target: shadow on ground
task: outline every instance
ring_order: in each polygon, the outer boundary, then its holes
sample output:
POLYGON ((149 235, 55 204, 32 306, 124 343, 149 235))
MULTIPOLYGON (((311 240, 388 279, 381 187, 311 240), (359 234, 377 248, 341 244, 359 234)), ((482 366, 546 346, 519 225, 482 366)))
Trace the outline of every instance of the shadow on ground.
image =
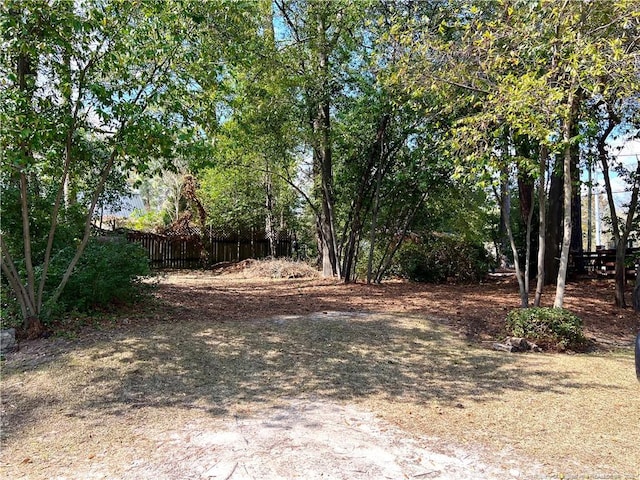
MULTIPOLYGON (((318 306, 336 308, 297 316, 269 311, 221 315, 215 308, 220 293, 209 287, 181 289, 174 287, 172 300, 158 308, 151 319, 102 335, 94 342, 67 349, 30 369, 60 384, 49 393, 12 383, 3 392, 3 402, 17 407, 4 410, 5 439, 28 426, 38 408, 64 408, 68 417, 82 417, 86 415, 120 415, 133 409, 170 407, 203 410, 212 415, 224 415, 237 404, 272 405, 280 399, 305 397, 338 400, 356 400, 374 396, 420 405, 435 402, 454 405, 461 403, 490 401, 507 391, 546 392, 567 392, 588 386, 572 380, 569 373, 517 368, 518 356, 496 353, 467 343, 440 324, 423 315, 346 311, 350 306, 330 297, 318 306)), ((250 309, 257 297, 269 293, 257 291, 250 296, 241 293, 238 304, 250 309)), ((4 372, 10 380, 19 370, 8 368, 4 372)), ((289 307, 295 310, 294 292, 289 307)))

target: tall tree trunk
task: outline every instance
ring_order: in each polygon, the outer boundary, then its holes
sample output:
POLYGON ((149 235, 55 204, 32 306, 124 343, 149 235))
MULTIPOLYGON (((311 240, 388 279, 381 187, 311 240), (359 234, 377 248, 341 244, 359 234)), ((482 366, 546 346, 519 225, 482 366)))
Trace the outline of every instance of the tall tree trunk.
MULTIPOLYGON (((521 221, 525 228, 525 247, 524 266, 525 264, 524 274, 525 290, 529 292, 531 256, 531 240, 533 212, 533 203, 535 199, 534 178, 529 174, 518 171, 518 189, 520 208, 521 221)), ((523 149, 521 155, 527 158, 531 158, 531 152, 527 149, 523 149)))
POLYGON ((640 159, 638 159, 636 170, 633 176, 633 187, 628 209, 627 216, 623 232, 619 233, 619 238, 617 238, 615 272, 615 297, 616 305, 621 308, 626 308, 625 294, 626 280, 626 252, 628 239, 632 229, 637 208, 640 185, 640 159))
POLYGON ((355 255, 358 249, 357 242, 361 237, 363 225, 362 221, 363 209, 365 205, 365 201, 370 205, 370 200, 372 195, 371 188, 371 178, 376 160, 379 164, 376 174, 376 192, 382 179, 383 164, 383 149, 384 139, 389 119, 389 115, 383 115, 376 132, 376 136, 368 150, 367 159, 362 172, 354 200, 349 227, 349 235, 343 258, 344 264, 343 273, 345 282, 351 281, 352 277, 352 270, 356 260, 355 255))
MULTIPOLYGON (((334 225, 334 198, 332 184, 332 166, 330 145, 326 145, 322 152, 321 175, 322 207, 321 228, 322 238, 322 258, 323 276, 328 277, 336 276, 340 278, 340 267, 337 252, 337 244, 334 225)), ((329 110, 327 105, 326 113, 329 110)))
MULTIPOLYGON (((511 210, 511 201, 510 196, 503 196, 496 194, 500 202, 500 215, 496 247, 496 254, 498 263, 501 268, 507 268, 508 264, 507 251, 509 243, 509 239, 505 222, 505 217, 503 212, 511 210)), ((501 189, 506 189, 505 184, 501 185, 501 189)))
POLYGON ((573 86, 569 91, 568 104, 570 111, 564 121, 563 130, 563 139, 565 146, 563 164, 563 238, 557 280, 554 304, 554 308, 562 308, 564 304, 565 287, 569 261, 569 255, 571 242, 572 224, 572 180, 571 176, 572 154, 572 148, 571 144, 573 128, 573 124, 577 117, 578 105, 578 95, 573 86))
MULTIPOLYGON (((573 222, 570 249, 570 253, 574 260, 574 265, 575 273, 579 275, 586 273, 583 257, 584 249, 583 245, 582 212, 580 169, 579 163, 580 159, 580 152, 579 145, 571 145, 571 154, 572 160, 571 165, 571 169, 573 189, 571 205, 573 222)), ((577 122, 573 122, 571 137, 574 138, 579 134, 577 122)))
POLYGON ((557 280, 560 237, 560 232, 562 224, 563 184, 563 177, 562 172, 557 169, 558 158, 556 158, 551 173, 551 179, 549 191, 549 199, 547 207, 547 216, 545 242, 545 251, 544 270, 545 274, 544 281, 545 286, 552 284, 557 280))
POLYGON ((569 254, 571 239, 572 222, 571 213, 571 178, 570 173, 571 157, 568 145, 565 150, 564 169, 563 194, 563 208, 564 212, 563 221, 563 238, 558 271, 555 297, 554 304, 554 308, 562 308, 564 303, 564 298, 566 279, 568 268, 569 254))
MULTIPOLYGON (((532 224, 534 209, 533 207, 535 199, 535 180, 532 175, 528 170, 524 169, 519 164, 517 178, 520 209, 520 215, 522 223, 525 227, 525 236, 524 275, 525 289, 528 295, 530 291, 532 243, 531 244, 532 224)), ((517 156, 530 160, 535 158, 535 154, 532 143, 527 135, 513 136, 513 143, 517 156)))
POLYGON ((541 146, 539 153, 539 173, 538 196, 539 221, 538 236, 537 276, 536 289, 534 301, 534 306, 539 307, 541 303, 541 299, 543 291, 545 275, 545 247, 546 225, 546 206, 545 202, 546 196, 545 187, 548 151, 547 146, 541 146))
POLYGON ((382 169, 380 168, 376 174, 376 179, 373 203, 374 203, 371 217, 369 254, 367 264, 367 283, 370 284, 373 280, 373 265, 377 232, 377 224, 379 211, 380 197, 380 192, 382 177, 382 169))
MULTIPOLYGON (((527 293, 527 307, 528 305, 528 297, 530 290, 531 264, 531 238, 532 232, 533 208, 530 208, 528 212, 526 220, 525 261, 524 280, 525 284, 524 288, 527 293)), ((532 189, 530 193, 531 195, 531 205, 535 197, 535 191, 532 189)))
MULTIPOLYGON (((522 309, 523 308, 528 308, 528 291, 526 287, 524 272, 522 270, 516 244, 511 226, 510 209, 502 208, 502 216, 514 259, 514 265, 516 272, 516 276, 518 283, 522 309)), ((501 199, 501 204, 505 205, 505 198, 509 196, 508 180, 505 179, 502 183, 501 192, 495 192, 497 197, 501 199)))
POLYGON ((269 161, 265 159, 265 232, 268 240, 269 248, 269 255, 274 259, 276 255, 276 234, 273 203, 273 181, 269 166, 269 161))
MULTIPOLYGON (((29 212, 29 188, 26 167, 19 172, 20 203, 22 220, 23 247, 27 280, 27 285, 25 290, 30 308, 27 309, 28 314, 24 319, 24 328, 35 333, 43 329, 39 318, 41 307, 37 302, 35 286, 35 274, 31 246, 31 234, 29 212)), ((33 92, 29 78, 35 76, 35 69, 32 58, 22 52, 17 58, 17 71, 18 87, 21 93, 30 100, 33 92)), ((21 153, 26 166, 32 157, 32 153, 30 147, 26 141, 22 141, 20 145, 21 153)), ((24 105, 31 105, 29 101, 24 105)))
MULTIPOLYGON (((269 255, 275 259, 276 253, 276 235, 273 193, 273 178, 270 169, 269 159, 265 157, 265 233, 267 237, 269 245, 269 255)), ((267 41, 267 47, 269 52, 275 54, 275 31, 274 22, 273 3, 269 0, 260 0, 260 6, 264 16, 265 37, 267 41)))
POLYGON ((272 3, 282 14, 282 20, 291 30, 297 42, 309 44, 308 56, 300 59, 300 66, 307 79, 306 88, 304 93, 310 126, 313 157, 314 197, 319 200, 318 206, 313 208, 316 215, 316 230, 318 246, 318 258, 324 276, 329 277, 336 276, 341 278, 341 267, 335 223, 331 137, 331 111, 333 92, 332 72, 330 66, 330 55, 341 36, 342 26, 329 2, 309 2, 302 5, 293 5, 288 2, 277 1, 272 3), (302 21, 302 27, 297 21, 302 21))
POLYGON ((317 151, 315 157, 319 163, 322 216, 320 220, 323 276, 328 277, 336 276, 341 277, 340 265, 338 255, 336 234, 335 230, 333 180, 331 134, 331 120, 330 116, 331 106, 329 59, 327 37, 327 28, 324 17, 319 13, 317 26, 318 42, 318 62, 321 85, 320 90, 320 99, 318 103, 313 124, 315 139, 315 147, 317 151))
MULTIPOLYGON (((626 267, 625 263, 627 243, 633 224, 638 201, 638 191, 640 187, 640 157, 638 161, 636 171, 632 178, 633 186, 626 221, 622 231, 620 230, 609 170, 608 152, 606 143, 607 139, 619 122, 619 118, 609 108, 609 116, 607 126, 598 140, 598 153, 604 180, 606 193, 612 225, 612 233, 616 246, 615 273, 615 288, 614 295, 616 306, 626 308, 625 294, 626 278, 626 267)), ((634 294, 634 309, 637 304, 637 285, 634 294)))

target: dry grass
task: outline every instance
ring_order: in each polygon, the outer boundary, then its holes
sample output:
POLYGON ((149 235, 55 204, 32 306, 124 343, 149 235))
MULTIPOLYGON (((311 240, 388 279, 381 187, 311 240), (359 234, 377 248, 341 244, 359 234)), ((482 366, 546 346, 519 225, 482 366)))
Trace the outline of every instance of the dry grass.
MULTIPOLYGON (((302 291, 310 286, 306 280, 257 284, 234 278, 189 274, 164 280, 170 291, 160 291, 164 302, 136 317, 121 320, 109 329, 86 331, 78 341, 33 342, 5 363, 2 377, 2 478, 50 478, 58 476, 90 477, 97 462, 110 464, 111 477, 123 477, 126 467, 158 450, 158 441, 176 426, 206 418, 216 421, 233 416, 256 415, 291 398, 323 399, 361 405, 412 433, 448 439, 464 445, 484 448, 489 456, 521 458, 525 472, 528 459, 544 463, 549 474, 557 478, 560 474, 637 478, 640 473, 640 451, 636 442, 640 435, 640 389, 634 375, 631 349, 582 355, 501 354, 470 343, 438 318, 416 313, 375 313, 373 298, 368 311, 331 312, 318 302, 320 313, 310 315, 260 314, 260 310, 218 312, 214 298, 237 297, 244 302, 279 288, 302 291)), ((313 287, 335 301, 334 284, 316 282, 313 287)))
POLYGON ((320 274, 318 270, 314 268, 306 262, 282 258, 272 259, 271 258, 257 260, 249 259, 233 264, 224 267, 220 272, 224 275, 233 276, 248 279, 261 279, 268 278, 275 279, 320 278, 320 274))

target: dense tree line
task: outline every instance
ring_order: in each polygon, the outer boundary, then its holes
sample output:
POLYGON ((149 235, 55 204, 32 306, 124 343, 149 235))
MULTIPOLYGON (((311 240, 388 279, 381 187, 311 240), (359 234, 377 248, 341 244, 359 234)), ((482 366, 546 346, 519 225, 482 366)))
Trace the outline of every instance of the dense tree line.
MULTIPOLYGON (((609 145, 613 135, 634 139, 638 129, 640 7, 632 0, 552 1, 488 0, 374 1, 267 0, 238 2, 88 0, 80 1, 9 0, 0 7, 2 98, 0 142, 2 146, 2 279, 19 306, 27 328, 42 321, 61 296, 89 241, 97 206, 134 175, 149 192, 163 178, 171 178, 169 222, 191 205, 198 205, 195 217, 204 228, 235 229, 259 226, 272 240, 281 229, 293 229, 315 249, 323 274, 353 281, 359 275, 369 282, 380 282, 409 234, 435 232, 451 234, 479 244, 494 239, 500 254, 510 255, 516 266, 523 308, 529 305, 530 279, 537 274, 533 304, 539 306, 544 284, 556 284, 555 307, 562 307, 570 251, 582 248, 579 217, 581 172, 597 161, 604 175, 620 263, 634 226, 640 168, 620 165, 609 145), (630 194, 625 222, 620 222, 608 172, 629 176, 630 194), (52 258, 71 245, 75 248, 61 275, 49 275, 52 258)), ((616 301, 624 307, 624 268, 618 268, 616 301)))

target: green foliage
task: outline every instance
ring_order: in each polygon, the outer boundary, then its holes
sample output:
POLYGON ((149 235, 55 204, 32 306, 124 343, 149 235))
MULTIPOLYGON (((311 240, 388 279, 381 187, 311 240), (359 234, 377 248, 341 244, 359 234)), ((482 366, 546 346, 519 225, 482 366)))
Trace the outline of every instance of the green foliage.
POLYGON ((167 211, 153 211, 145 212, 137 209, 131 214, 130 218, 126 220, 125 225, 129 228, 140 231, 151 231, 165 226, 169 224, 171 219, 167 211))
POLYGON ((437 283, 452 282, 470 283, 480 281, 487 273, 491 262, 488 254, 482 245, 469 242, 453 236, 437 235, 430 235, 420 242, 407 242, 401 247, 396 261, 398 273, 402 276, 411 280, 420 282, 437 283))
POLYGON ((234 231, 240 229, 263 226, 265 214, 264 207, 264 190, 260 172, 241 167, 211 167, 201 172, 200 181, 199 196, 208 214, 208 222, 214 229, 234 231))
MULTIPOLYGON (((140 245, 128 243, 119 237, 105 241, 94 239, 89 243, 76 267, 56 305, 50 305, 52 311, 59 312, 74 310, 83 311, 107 307, 112 304, 129 303, 139 298, 143 291, 142 279, 150 274, 148 261, 145 250, 140 245)), ((66 248, 52 258, 48 279, 51 285, 57 285, 75 252, 75 248, 66 248)))
POLYGON ((6 276, 2 273, 0 276, 0 310, 1 314, 0 316, 3 329, 12 327, 16 328, 20 327, 22 321, 19 304, 15 296, 15 294, 9 286, 6 280, 6 276))
MULTIPOLYGON (((20 190, 12 184, 11 180, 2 175, 1 179, 9 184, 11 188, 2 188, 2 202, 0 202, 0 217, 2 221, 2 230, 11 234, 5 235, 3 239, 14 256, 18 268, 22 270, 24 266, 23 254, 24 250, 24 239, 21 234, 22 224, 20 205, 20 190)), ((31 236, 30 243, 32 254, 32 260, 35 265, 41 264, 44 258, 48 233, 52 219, 50 205, 54 202, 53 195, 49 194, 45 196, 34 196, 30 199, 32 208, 29 218, 29 223, 31 236)), ((62 210, 57 221, 56 235, 53 244, 53 251, 59 250, 75 242, 82 229, 84 221, 83 204, 79 202, 62 210)))
POLYGON ((507 329, 511 335, 529 339, 536 343, 541 347, 562 350, 570 349, 577 350, 584 348, 586 341, 583 331, 581 318, 564 309, 545 307, 512 310, 508 315, 506 321, 507 329))

